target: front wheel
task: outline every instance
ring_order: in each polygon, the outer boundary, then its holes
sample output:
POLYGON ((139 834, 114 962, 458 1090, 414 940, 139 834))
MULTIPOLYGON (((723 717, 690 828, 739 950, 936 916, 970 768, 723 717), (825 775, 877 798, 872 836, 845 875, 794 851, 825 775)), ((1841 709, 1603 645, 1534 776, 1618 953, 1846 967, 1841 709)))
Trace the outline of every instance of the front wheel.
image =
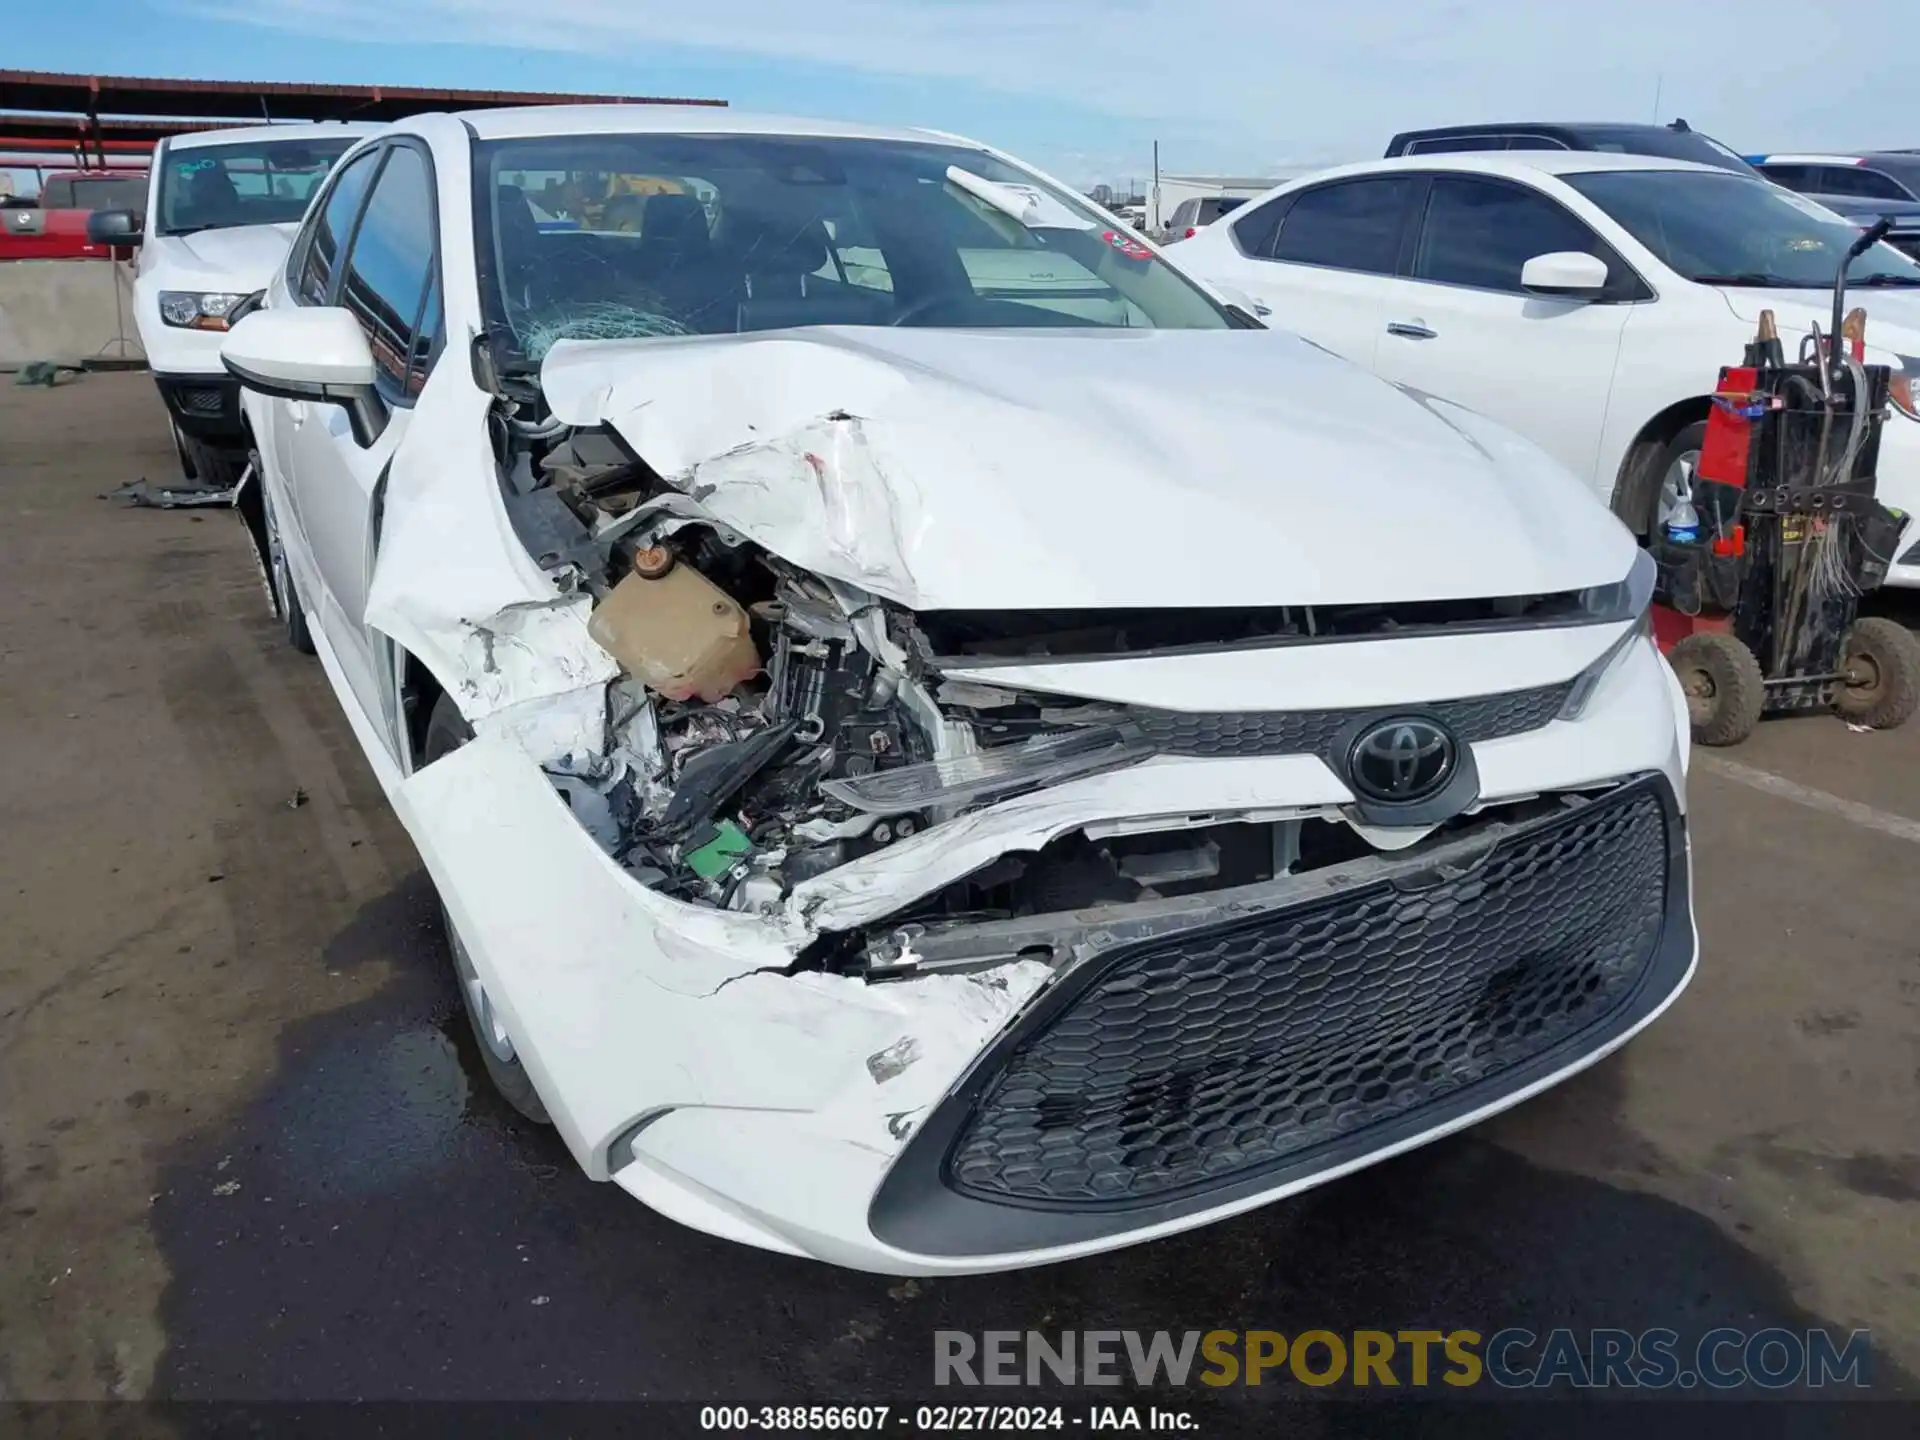
POLYGON ((288 644, 299 654, 314 655, 316 650, 305 613, 289 568, 275 508, 256 453, 253 462, 255 483, 260 493, 267 554, 266 559, 269 582, 275 606, 283 623, 288 644))
POLYGON ((1906 723, 1920 703, 1920 643, 1903 625, 1880 616, 1857 620, 1845 636, 1841 667, 1842 678, 1832 697, 1833 707, 1842 718, 1877 729, 1891 729, 1906 723))
MULTIPOLYGON (((441 914, 462 1003, 490 1080, 505 1101, 526 1118, 542 1125, 552 1121, 517 1053, 512 1040, 489 997, 466 948, 443 902, 441 914)), ((429 764, 463 745, 473 733, 451 700, 442 694, 430 714, 423 748, 422 765, 429 764)))

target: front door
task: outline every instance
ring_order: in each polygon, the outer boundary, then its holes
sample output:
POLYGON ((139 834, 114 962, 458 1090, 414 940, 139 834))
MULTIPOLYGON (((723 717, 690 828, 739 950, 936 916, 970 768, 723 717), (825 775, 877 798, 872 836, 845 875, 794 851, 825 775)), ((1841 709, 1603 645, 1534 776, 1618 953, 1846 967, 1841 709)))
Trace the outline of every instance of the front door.
POLYGON ((1394 281, 1381 320, 1375 368, 1383 377, 1475 410, 1534 441, 1588 483, 1592 482, 1626 321, 1645 286, 1609 246, 1553 198, 1520 183, 1478 176, 1438 175, 1432 179, 1407 278, 1394 281), (1609 264, 1609 284, 1596 299, 1576 300, 1528 294, 1520 285, 1521 267, 1532 256, 1564 251, 1591 253, 1609 264))
POLYGON ((387 414, 384 430, 367 445, 357 439, 344 406, 311 403, 301 424, 291 428, 292 473, 299 491, 300 520, 323 591, 313 608, 348 682, 377 732, 394 741, 389 721, 391 669, 385 645, 365 625, 366 602, 373 569, 378 496, 391 458, 407 432, 413 400, 437 351, 441 326, 430 168, 424 150, 403 142, 389 147, 328 298, 349 310, 365 330, 376 364, 378 390, 387 414))

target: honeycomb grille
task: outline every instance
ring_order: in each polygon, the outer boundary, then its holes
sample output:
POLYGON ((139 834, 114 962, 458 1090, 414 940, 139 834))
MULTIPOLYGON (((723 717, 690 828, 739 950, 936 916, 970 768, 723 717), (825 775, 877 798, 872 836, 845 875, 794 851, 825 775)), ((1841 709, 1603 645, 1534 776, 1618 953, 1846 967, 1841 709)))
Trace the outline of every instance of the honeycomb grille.
POLYGON ((219 388, 181 387, 175 392, 182 412, 208 416, 220 416, 224 408, 224 394, 219 388))
POLYGON ((1666 817, 1656 792, 1638 786, 1501 841, 1474 869, 1413 892, 1381 880, 1310 904, 1154 939, 1118 952, 1084 990, 1014 1047, 960 1129, 946 1162, 948 1185, 981 1198, 1079 1209, 1146 1201, 1219 1186, 1370 1126, 1434 1105, 1599 1024, 1629 1000, 1658 947, 1666 904, 1666 817))
MULTIPOLYGON (((1287 754, 1315 754, 1332 761, 1335 742, 1342 730, 1364 714, 1379 712, 1352 709, 1286 712, 1184 712, 1134 706, 1129 714, 1162 754, 1200 756, 1257 756, 1287 754)), ((1500 694, 1424 704, 1414 708, 1445 723, 1462 742, 1473 742, 1524 733, 1545 726, 1559 711, 1572 687, 1570 682, 1500 694)))

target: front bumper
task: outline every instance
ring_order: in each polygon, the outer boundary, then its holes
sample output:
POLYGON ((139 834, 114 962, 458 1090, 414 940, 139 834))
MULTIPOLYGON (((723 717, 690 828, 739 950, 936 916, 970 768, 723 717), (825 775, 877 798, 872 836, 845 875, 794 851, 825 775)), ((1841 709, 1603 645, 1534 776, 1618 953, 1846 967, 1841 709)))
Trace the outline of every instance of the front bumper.
MULTIPOLYGON (((1120 956, 1096 957, 1093 972, 1020 960, 972 974, 934 974, 884 983, 791 970, 792 957, 812 938, 793 912, 777 921, 680 905, 634 883, 576 823, 539 769, 503 737, 485 737, 390 788, 399 809, 561 1135, 592 1178, 611 1179, 660 1212, 704 1231, 784 1252, 892 1275, 974 1273, 1047 1263, 1155 1238, 1240 1213, 1426 1142, 1519 1102, 1616 1049, 1677 996, 1694 963, 1682 805, 1685 717, 1671 675, 1649 643, 1627 652, 1580 719, 1472 745, 1486 805, 1564 790, 1615 790, 1627 776, 1664 795, 1659 943, 1633 988, 1597 1022, 1397 1113, 1384 1114, 1264 1165, 1130 1207, 1080 1208, 978 1200, 964 1236, 948 1230, 947 1138, 1011 1047, 1019 1047, 1077 982, 1120 956)), ((1353 798, 1316 756, 1170 759, 1072 782, 933 829, 918 851, 896 847, 892 868, 850 878, 808 916, 844 925, 887 914, 943 883, 948 868, 1098 819, 1237 812, 1332 814, 1353 798)), ((1451 671, 1515 649, 1505 637, 1422 650, 1451 671)), ((1221 659, 1220 676, 1245 675, 1246 656, 1221 659)), ((1335 646, 1315 657, 1316 675, 1338 666, 1333 657, 1335 646)))
POLYGON ((171 418, 182 432, 209 443, 221 444, 245 441, 246 433, 240 406, 241 387, 237 380, 227 374, 169 374, 156 372, 153 377, 171 418))
POLYGON ((1894 548, 1893 561, 1883 582, 1886 587, 1920 588, 1920 424, 1892 412, 1883 423, 1875 494, 1882 503, 1910 517, 1894 548))

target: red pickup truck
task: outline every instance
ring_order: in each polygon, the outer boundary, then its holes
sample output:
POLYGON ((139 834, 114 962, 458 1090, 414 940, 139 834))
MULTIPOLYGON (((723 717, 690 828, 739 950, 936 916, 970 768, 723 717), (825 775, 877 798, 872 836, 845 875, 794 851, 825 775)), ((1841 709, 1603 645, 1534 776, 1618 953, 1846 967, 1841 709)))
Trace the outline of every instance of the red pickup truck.
POLYGON ((86 230, 87 216, 95 210, 121 208, 145 210, 148 185, 146 170, 115 169, 111 170, 62 170, 42 172, 40 197, 29 205, 13 199, 0 204, 0 259, 110 258, 111 247, 88 240, 86 230))

